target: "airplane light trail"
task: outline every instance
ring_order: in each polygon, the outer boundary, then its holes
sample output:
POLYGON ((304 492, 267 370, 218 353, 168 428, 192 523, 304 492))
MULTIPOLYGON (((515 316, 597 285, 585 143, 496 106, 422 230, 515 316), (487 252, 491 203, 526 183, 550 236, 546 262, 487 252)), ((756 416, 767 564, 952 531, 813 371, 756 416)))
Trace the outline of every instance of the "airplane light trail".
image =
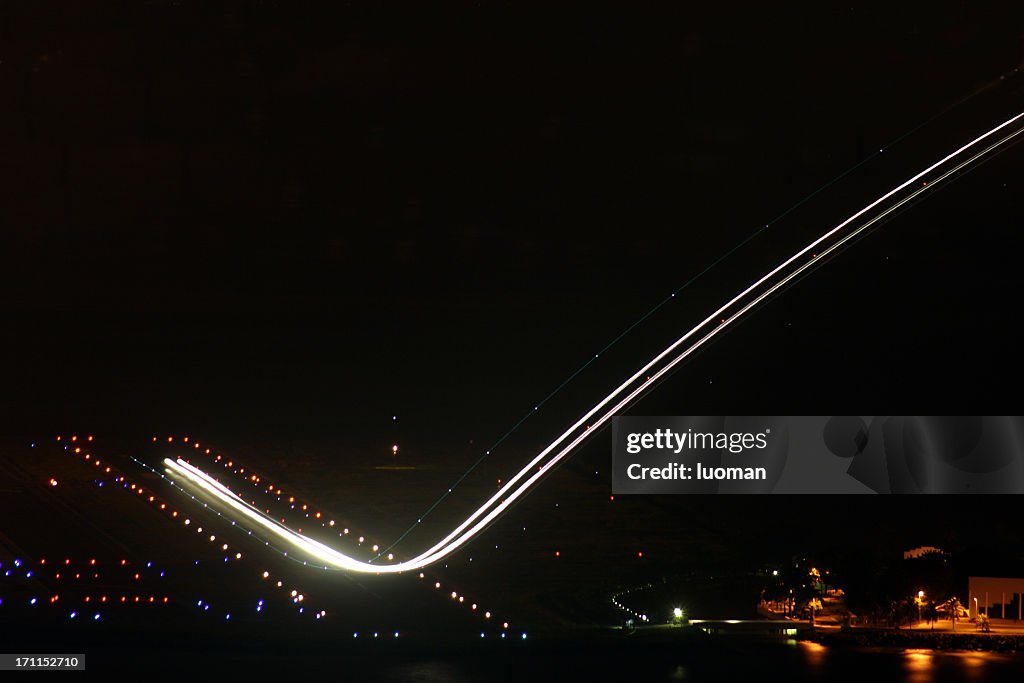
POLYGON ((1024 111, 970 141, 864 207, 795 253, 727 302, 679 338, 611 392, 540 452, 475 511, 437 543, 409 560, 379 565, 353 558, 289 529, 243 501, 227 488, 205 473, 181 459, 163 461, 169 470, 184 477, 233 509, 297 548, 335 568, 364 573, 395 573, 423 568, 451 554, 478 534, 599 428, 634 401, 686 358, 781 288, 851 240, 914 199, 942 184, 954 175, 1020 136, 1024 128, 1016 129, 927 181, 874 216, 844 233, 844 229, 880 205, 994 135, 1024 118, 1024 111), (647 374, 678 350, 677 355, 652 374, 647 374), (570 441, 542 465, 537 466, 571 437, 570 441), (703 332, 700 336, 679 352, 680 346, 703 332), (612 409, 603 410, 618 398, 612 409), (602 413, 595 421, 589 422, 597 413, 602 413))

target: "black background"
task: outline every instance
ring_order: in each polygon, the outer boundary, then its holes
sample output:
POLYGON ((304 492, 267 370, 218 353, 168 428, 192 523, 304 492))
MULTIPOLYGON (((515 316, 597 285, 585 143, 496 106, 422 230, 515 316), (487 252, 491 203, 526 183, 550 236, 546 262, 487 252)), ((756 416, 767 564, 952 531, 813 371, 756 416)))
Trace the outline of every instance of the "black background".
MULTIPOLYGON (((493 439, 628 325, 729 248, 840 173, 1021 62, 1024 48, 1020 5, 963 2, 793 3, 748 7, 726 3, 437 3, 5 2, 0 10, 0 299, 4 418, 13 434, 85 429, 101 432, 308 435, 343 433, 373 441, 395 413, 436 445, 493 439)), ((639 410, 648 414, 1019 413, 1020 149, 1015 149, 902 216, 798 285, 681 371, 639 410)), ((1005 90, 977 97, 906 140, 883 162, 870 162, 785 218, 617 348, 620 354, 564 391, 565 402, 543 427, 560 428, 605 389, 796 244, 1000 120, 1021 98, 1005 90)))

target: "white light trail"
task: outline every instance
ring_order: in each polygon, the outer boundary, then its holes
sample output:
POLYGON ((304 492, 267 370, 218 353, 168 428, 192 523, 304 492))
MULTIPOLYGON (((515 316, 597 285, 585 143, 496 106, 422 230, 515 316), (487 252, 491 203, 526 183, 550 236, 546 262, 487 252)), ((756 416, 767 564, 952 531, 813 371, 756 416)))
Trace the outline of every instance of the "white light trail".
POLYGON ((972 148, 1023 118, 1022 112, 975 138, 869 204, 795 253, 727 302, 679 338, 611 392, 540 452, 475 511, 437 543, 411 559, 393 564, 379 565, 353 558, 289 529, 243 501, 234 493, 205 473, 182 460, 164 460, 170 470, 183 476, 238 512, 297 548, 333 567, 364 573, 395 573, 422 568, 451 554, 478 534, 599 428, 715 336, 817 262, 924 192, 933 189, 953 175, 1024 133, 1024 127, 1012 132, 943 172, 865 222, 843 234, 843 230, 872 210, 972 148), (651 375, 647 374, 688 341, 708 330, 651 375), (575 433, 574 438, 543 465, 537 466, 575 433), (612 409, 601 411, 618 399, 612 409), (750 300, 732 310, 751 295, 750 300), (602 412, 594 422, 590 419, 602 412))

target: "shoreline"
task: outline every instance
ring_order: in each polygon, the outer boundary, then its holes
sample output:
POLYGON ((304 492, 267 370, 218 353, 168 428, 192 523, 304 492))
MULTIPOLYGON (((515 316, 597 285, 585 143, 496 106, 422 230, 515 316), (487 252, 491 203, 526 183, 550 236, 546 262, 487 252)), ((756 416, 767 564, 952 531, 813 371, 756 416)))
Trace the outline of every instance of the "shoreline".
POLYGON ((915 631, 888 629, 851 629, 844 631, 815 631, 802 636, 800 640, 807 640, 831 647, 894 647, 906 649, 957 650, 1016 653, 1024 652, 1024 634, 1011 634, 938 631, 915 631))

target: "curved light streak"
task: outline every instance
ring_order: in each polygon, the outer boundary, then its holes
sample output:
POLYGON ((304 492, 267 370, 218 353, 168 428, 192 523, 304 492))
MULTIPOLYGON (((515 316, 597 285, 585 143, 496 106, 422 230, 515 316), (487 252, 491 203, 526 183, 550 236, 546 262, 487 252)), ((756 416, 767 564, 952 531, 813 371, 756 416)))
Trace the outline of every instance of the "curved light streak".
POLYGON ((483 504, 437 543, 411 559, 393 564, 381 565, 356 559, 289 529, 242 500, 229 489, 199 469, 182 460, 163 462, 171 471, 181 475, 244 516, 301 550, 331 566, 341 569, 366 573, 395 573, 419 569, 448 556, 478 534, 543 477, 555 465, 566 457, 617 413, 628 405, 684 360, 783 286, 809 269, 817 262, 921 194, 936 187, 954 174, 1024 133, 1024 127, 1012 132, 957 164, 829 244, 845 228, 872 210, 972 148, 1023 118, 1023 111, 977 137, 878 198, 805 246, 724 304, 670 345, 595 405, 523 467, 483 504), (650 376, 646 374, 707 327, 715 325, 650 376), (808 254, 812 255, 761 292, 755 293, 808 254), (536 466, 574 434, 574 438, 543 465, 536 466), (587 422, 617 399, 616 404, 593 422, 587 422), (753 293, 754 297, 730 313, 734 307, 753 293), (646 380, 634 386, 640 378, 646 376, 646 380), (619 399, 631 387, 635 388, 619 399))

